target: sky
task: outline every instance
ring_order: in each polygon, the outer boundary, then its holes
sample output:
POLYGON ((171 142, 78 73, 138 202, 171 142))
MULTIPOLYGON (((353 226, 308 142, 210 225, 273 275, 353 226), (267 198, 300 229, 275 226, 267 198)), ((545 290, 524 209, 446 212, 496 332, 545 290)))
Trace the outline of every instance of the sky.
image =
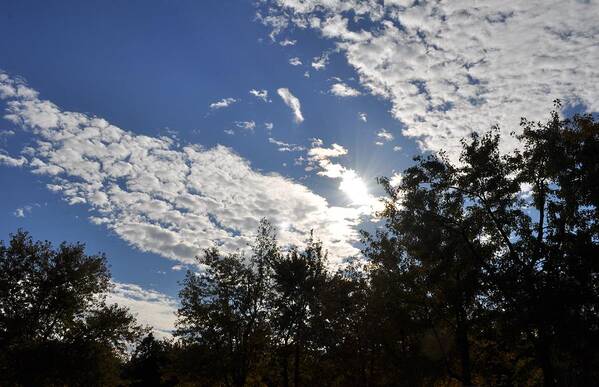
POLYGON ((132 308, 142 322, 154 326, 158 334, 168 335, 174 324, 179 283, 187 269, 198 270, 193 258, 212 245, 226 252, 246 250, 261 217, 276 225, 282 246, 300 245, 312 228, 328 248, 332 265, 359 254, 359 230, 379 227, 375 215, 382 193, 375 178, 388 175, 395 184, 416 155, 444 151, 455 161, 459 155, 459 140, 473 131, 482 132, 499 123, 505 152, 515 149, 508 133, 519 130, 520 117, 545 120, 555 98, 562 99, 565 116, 574 112, 599 113, 599 7, 596 1, 449 1, 375 0, 151 1, 4 1, 0 18, 0 135, 0 240, 22 227, 38 240, 85 242, 89 253, 106 252, 115 284, 110 299, 132 308))

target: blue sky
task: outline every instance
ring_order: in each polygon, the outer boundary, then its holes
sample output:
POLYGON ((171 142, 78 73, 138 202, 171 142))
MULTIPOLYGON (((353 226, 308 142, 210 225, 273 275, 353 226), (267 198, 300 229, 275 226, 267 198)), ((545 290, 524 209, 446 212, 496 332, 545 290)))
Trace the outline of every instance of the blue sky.
MULTIPOLYGON (((381 192, 374 181, 377 176, 396 176, 418 153, 443 150, 456 157, 460 137, 501 122, 505 133, 517 128, 520 115, 541 120, 555 98, 563 98, 566 107, 598 112, 598 29, 592 15, 598 16, 596 2, 545 2, 516 5, 490 1, 475 9, 459 2, 433 4, 399 0, 384 5, 375 1, 175 1, 22 1, 5 2, 0 18, 0 71, 0 108, 6 117, 0 121, 0 210, 4 220, 0 225, 2 240, 20 227, 31 232, 35 239, 85 241, 90 252, 106 252, 116 284, 115 300, 131 306, 148 322, 167 332, 179 281, 194 254, 214 241, 226 251, 245 247, 259 218, 266 215, 280 228, 282 243, 299 243, 306 230, 316 227, 335 261, 356 253, 357 229, 373 226, 370 220, 381 192), (302 121, 281 96, 288 92, 299 102, 302 121)), ((503 148, 509 151, 514 145, 507 140, 503 148)))

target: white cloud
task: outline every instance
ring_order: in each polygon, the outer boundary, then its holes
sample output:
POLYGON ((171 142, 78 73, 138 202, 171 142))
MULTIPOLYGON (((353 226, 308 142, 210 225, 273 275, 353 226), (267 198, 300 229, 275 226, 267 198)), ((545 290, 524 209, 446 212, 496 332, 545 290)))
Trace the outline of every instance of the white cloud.
POLYGON ((224 98, 216 102, 210 104, 210 109, 213 110, 225 108, 231 105, 236 102, 237 102, 237 100, 233 98, 224 98))
POLYGON ((312 147, 322 147, 324 145, 324 141, 322 139, 318 138, 310 138, 311 143, 312 147))
POLYGON ((300 123, 304 121, 304 118, 301 111, 301 105, 299 99, 292 94, 288 88, 279 88, 277 91, 278 95, 282 98, 283 102, 289 107, 290 107, 294 115, 294 119, 296 123, 300 123))
POLYGON ((359 115, 359 119, 364 122, 367 122, 367 114, 362 112, 360 112, 359 115))
POLYGON ((397 152, 402 150, 402 147, 400 146, 394 146, 393 149, 394 152, 397 152))
POLYGON ((236 121, 235 124, 237 127, 246 130, 251 131, 253 132, 256 126, 256 123, 253 121, 236 121))
POLYGON ((226 129, 222 131, 224 132, 224 133, 228 135, 235 135, 235 131, 231 129, 226 129))
POLYGON ((298 57, 294 57, 289 59, 289 64, 293 66, 298 66, 302 65, 302 61, 298 57))
POLYGON ((256 15, 256 19, 263 24, 271 27, 273 29, 269 35, 270 39, 274 42, 276 40, 276 36, 284 29, 287 28, 288 24, 287 18, 277 15, 266 15, 266 16, 259 12, 258 11, 256 15))
MULTIPOLYGON (((599 51, 596 44, 599 39, 599 5, 596 1, 554 0, 533 0, 522 2, 490 0, 473 7, 472 2, 463 0, 436 2, 336 0, 273 0, 267 12, 286 20, 279 25, 287 23, 301 28, 312 28, 334 43, 357 73, 363 87, 373 94, 388 99, 392 104, 392 114, 406 126, 402 135, 416 138, 423 149, 436 151, 444 149, 454 158, 461 147, 458 140, 474 130, 484 131, 500 122, 504 135, 519 128, 520 117, 525 116, 533 120, 545 119, 554 99, 559 98, 569 104, 581 104, 594 113, 599 111, 599 51), (363 18, 366 22, 357 30, 348 21, 353 17, 363 18)), ((506 150, 516 145, 507 139, 503 145, 506 150)))
POLYGON ((278 151, 281 152, 294 152, 301 151, 305 150, 305 147, 299 145, 287 143, 282 141, 277 140, 271 137, 268 139, 269 143, 274 144, 278 146, 278 151))
POLYGON ((15 135, 15 132, 12 130, 0 130, 0 137, 6 137, 15 135))
POLYGON ((31 213, 34 207, 39 207, 41 206, 37 203, 32 204, 34 205, 26 205, 22 207, 16 209, 13 213, 14 216, 20 218, 24 218, 29 214, 31 213))
POLYGON ((257 98, 262 100, 264 102, 270 102, 268 99, 268 91, 266 90, 259 90, 253 89, 249 91, 249 93, 257 98))
POLYGON ((313 147, 308 151, 308 155, 312 160, 317 161, 327 160, 331 158, 335 158, 346 155, 348 154, 348 150, 339 144, 333 143, 330 148, 324 148, 322 140, 318 139, 314 139, 313 143, 313 147))
POLYGON ((29 159, 28 166, 33 172, 46 175, 50 181, 48 188, 62 196, 68 203, 82 205, 90 210, 90 221, 111 230, 118 236, 138 249, 155 253, 182 263, 190 263, 205 248, 217 246, 228 252, 246 248, 261 218, 266 217, 274 223, 293 222, 293 227, 279 233, 282 244, 301 244, 309 230, 313 229, 330 250, 333 260, 359 252, 353 245, 359 238, 356 228, 360 220, 355 209, 330 206, 326 199, 310 191, 306 186, 274 173, 262 173, 254 170, 248 162, 229 148, 220 145, 207 149, 197 145, 179 145, 171 138, 135 134, 112 125, 104 119, 80 113, 64 111, 49 101, 39 99, 35 91, 2 74, 0 78, 0 90, 8 97, 6 118, 30 133, 36 141, 22 152, 29 159))
POLYGON ((382 141, 387 142, 392 141, 394 138, 393 134, 387 131, 386 129, 382 128, 377 133, 377 137, 381 139, 382 141))
POLYGON ((320 57, 314 57, 311 66, 317 71, 323 70, 327 66, 328 62, 328 53, 324 52, 320 57))
POLYGON ((175 299, 157 291, 145 289, 137 285, 133 284, 113 282, 113 288, 107 296, 107 303, 116 303, 130 309, 132 313, 136 316, 138 323, 153 327, 153 331, 159 338, 170 337, 175 326, 176 316, 178 305, 175 299))
POLYGON ((332 85, 330 90, 332 94, 333 94, 340 97, 353 97, 361 95, 361 93, 357 90, 343 83, 336 83, 332 85))
POLYGON ((0 153, 0 165, 4 165, 16 167, 19 167, 24 165, 28 163, 26 158, 22 156, 18 158, 15 158, 5 154, 0 153))
POLYGON ((267 130, 270 131, 274 128, 274 124, 271 122, 265 122, 264 125, 267 130))
POLYGON ((296 44, 297 42, 297 40, 290 40, 287 38, 279 42, 280 45, 285 47, 286 46, 292 46, 296 44))

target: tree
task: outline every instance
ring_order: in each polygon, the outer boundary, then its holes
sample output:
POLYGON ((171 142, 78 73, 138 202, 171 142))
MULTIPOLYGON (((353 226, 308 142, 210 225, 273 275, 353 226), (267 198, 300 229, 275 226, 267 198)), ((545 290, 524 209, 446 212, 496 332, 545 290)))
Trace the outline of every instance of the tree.
POLYGON ((510 273, 518 270, 524 273, 527 286, 521 293, 527 313, 516 315, 531 333, 534 350, 545 375, 545 385, 591 385, 599 381, 599 357, 594 349, 599 343, 599 227, 599 179, 599 123, 590 115, 577 115, 570 119, 561 119, 557 111, 561 106, 556 100, 556 107, 547 123, 538 123, 522 120, 523 132, 519 139, 525 145, 514 161, 520 166, 516 180, 530 189, 528 204, 533 213, 519 222, 517 249, 522 263, 509 267, 510 273))
POLYGON ((404 172, 402 182, 398 187, 394 187, 385 179, 380 180, 391 197, 381 214, 386 221, 386 232, 379 234, 377 239, 370 238, 371 243, 367 254, 378 266, 378 276, 387 271, 385 287, 391 289, 399 285, 391 294, 401 298, 396 301, 405 312, 413 314, 412 321, 418 321, 420 328, 432 332, 448 375, 468 386, 472 384, 472 364, 470 346, 472 328, 479 308, 476 297, 481 295, 483 268, 487 260, 481 256, 482 250, 477 240, 481 236, 482 230, 478 222, 473 221, 462 190, 453 188, 458 172, 442 155, 416 159, 417 164, 404 172), (443 342, 445 338, 452 338, 451 342, 443 342), (477 255, 472 255, 472 249, 477 250, 477 255))
POLYGON ((597 382, 598 356, 592 350, 597 344, 599 322, 598 273, 599 239, 598 229, 599 125, 590 114, 563 120, 555 110, 546 124, 522 120, 523 133, 516 137, 522 148, 510 154, 501 154, 499 131, 493 130, 483 135, 473 134, 462 142, 463 148, 459 163, 453 163, 442 154, 416 158, 416 165, 404 171, 402 183, 392 187, 388 179, 381 179, 389 197, 382 215, 386 222, 386 229, 373 236, 365 234, 367 245, 365 255, 373 261, 375 277, 384 275, 383 289, 408 289, 401 293, 399 310, 410 310, 408 304, 416 305, 418 312, 409 320, 429 323, 437 336, 453 337, 455 351, 438 339, 438 347, 443 351, 448 375, 466 385, 474 382, 500 384, 536 383, 539 370, 545 385, 590 385, 597 382))
POLYGON ((156 340, 151 332, 139 344, 135 349, 131 357, 124 368, 124 376, 129 381, 129 385, 133 387, 154 387, 175 386, 177 383, 176 377, 170 373, 170 367, 171 359, 169 358, 172 352, 172 346, 170 342, 165 340, 156 340))
POLYGON ((497 312, 497 327, 510 327, 501 338, 508 346, 517 347, 523 356, 531 355, 542 371, 544 385, 589 385, 597 382, 597 357, 591 349, 597 344, 599 321, 598 275, 599 237, 597 226, 597 175, 599 168, 599 125, 590 115, 576 116, 570 119, 561 119, 557 111, 561 105, 556 100, 556 110, 552 111, 549 120, 545 123, 522 120, 523 135, 518 136, 522 149, 499 158, 499 140, 492 136, 472 136, 470 142, 465 142, 459 186, 471 202, 489 231, 494 250, 492 302, 497 312))
POLYGON ((183 283, 183 287, 180 293, 181 305, 179 310, 176 335, 198 352, 209 352, 212 362, 198 371, 211 381, 229 385, 244 386, 250 378, 255 377, 264 360, 269 338, 269 329, 266 306, 269 287, 268 282, 269 262, 276 259, 278 252, 273 229, 263 220, 252 251, 253 255, 249 260, 239 254, 222 255, 215 249, 208 249, 198 261, 204 267, 200 273, 189 271, 183 283))
POLYGON ((49 242, 34 242, 26 232, 20 231, 11 236, 8 246, 0 241, 0 364, 3 383, 30 385, 80 384, 93 385, 109 385, 117 382, 119 364, 125 354, 126 346, 135 340, 143 331, 128 310, 119 306, 106 304, 105 296, 110 287, 110 276, 104 255, 85 255, 85 245, 63 243, 55 250, 49 242))
POLYGON ((326 255, 320 242, 311 234, 303 252, 294 247, 287 253, 279 255, 272 261, 273 295, 271 307, 272 318, 277 352, 281 366, 281 376, 283 385, 288 386, 292 379, 294 387, 302 385, 302 360, 316 347, 314 342, 318 334, 316 330, 322 310, 321 296, 327 280, 326 261, 326 255), (290 362, 294 375, 290 379, 289 370, 290 362))

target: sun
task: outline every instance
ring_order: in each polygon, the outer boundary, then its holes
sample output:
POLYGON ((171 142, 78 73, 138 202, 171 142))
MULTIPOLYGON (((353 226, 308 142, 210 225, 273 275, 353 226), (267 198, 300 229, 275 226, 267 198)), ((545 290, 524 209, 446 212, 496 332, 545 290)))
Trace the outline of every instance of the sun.
POLYGON ((367 205, 371 203, 372 197, 365 182, 353 171, 350 170, 343 174, 339 189, 344 192, 354 205, 367 205))

